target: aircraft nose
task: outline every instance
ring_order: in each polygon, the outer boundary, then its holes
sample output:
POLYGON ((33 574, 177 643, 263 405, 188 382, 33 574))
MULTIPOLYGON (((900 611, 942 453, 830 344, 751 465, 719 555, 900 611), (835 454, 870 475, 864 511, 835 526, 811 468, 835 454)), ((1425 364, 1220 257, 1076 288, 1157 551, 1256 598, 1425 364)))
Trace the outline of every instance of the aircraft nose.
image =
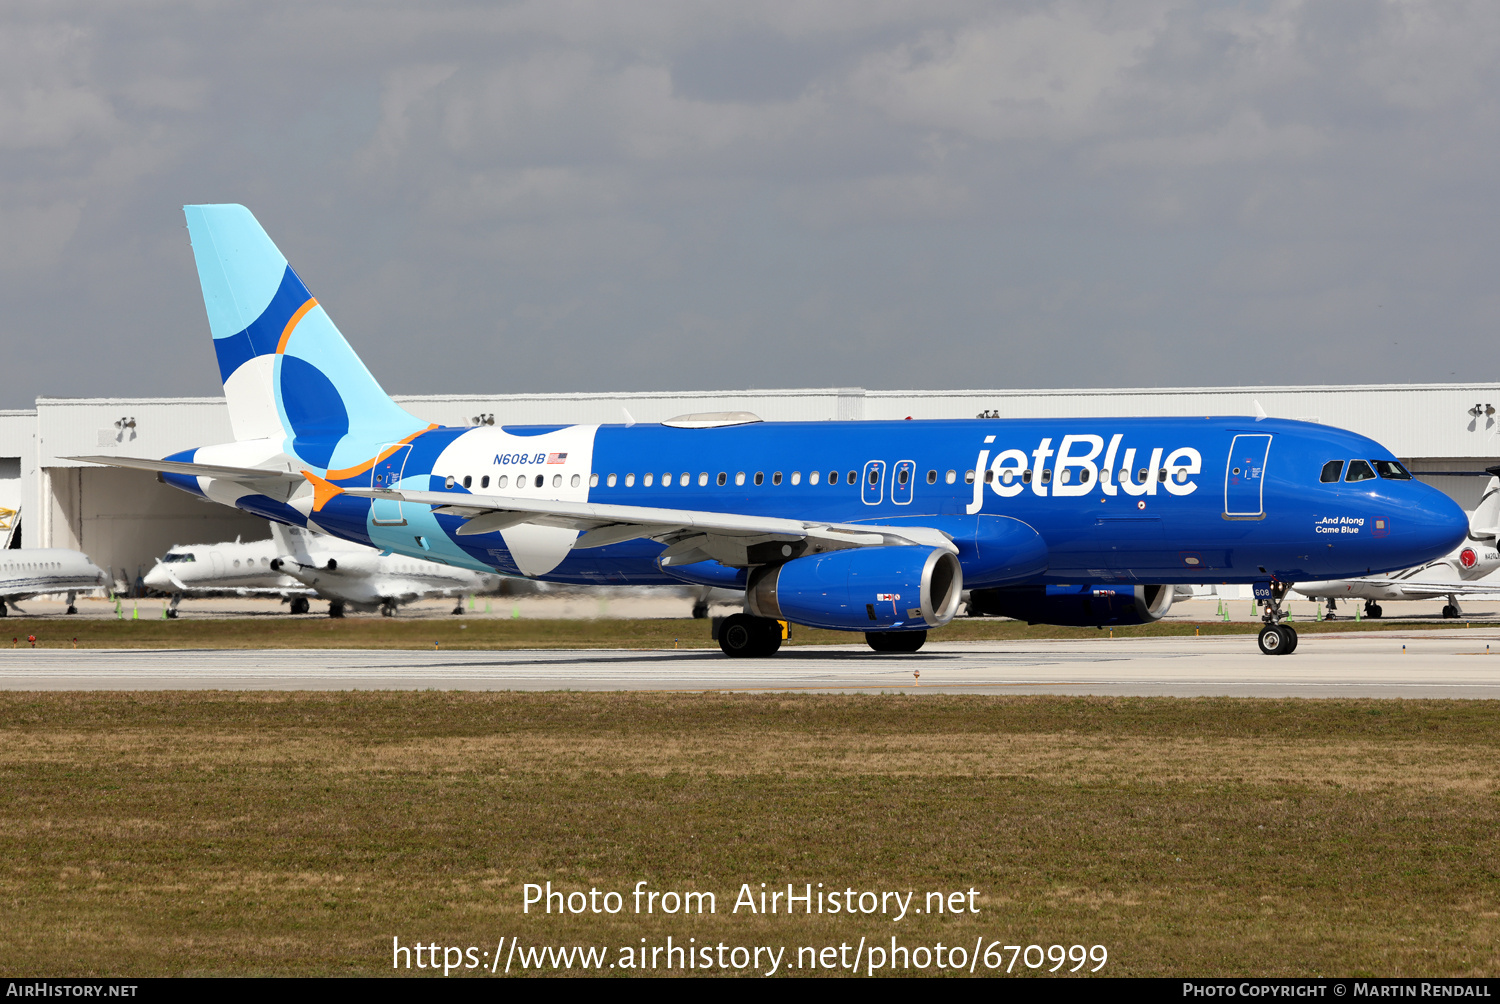
POLYGON ((1469 530, 1468 516, 1457 503, 1444 493, 1429 486, 1422 486, 1425 490, 1415 513, 1408 539, 1410 546, 1422 554, 1413 563, 1431 560, 1449 553, 1465 539, 1469 530))
MULTIPOLYGON (((159 564, 151 569, 143 578, 143 584, 149 588, 163 590, 169 588, 171 584, 163 567, 159 564)), ((104 575, 101 570, 100 575, 104 575)))

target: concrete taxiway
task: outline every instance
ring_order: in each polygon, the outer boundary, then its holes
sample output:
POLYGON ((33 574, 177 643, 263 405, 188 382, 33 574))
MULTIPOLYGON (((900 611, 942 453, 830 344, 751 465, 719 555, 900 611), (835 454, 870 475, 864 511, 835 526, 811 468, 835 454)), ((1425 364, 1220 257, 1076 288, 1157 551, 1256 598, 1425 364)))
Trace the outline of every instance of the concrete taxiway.
POLYGON ((715 650, 464 651, 328 650, 117 650, 25 649, 0 651, 0 690, 564 690, 877 692, 1182 696, 1500 698, 1500 629, 1475 629, 1303 635, 1297 653, 1270 658, 1259 654, 1252 635, 1230 636, 931 644, 915 655, 876 655, 864 646, 789 647, 770 660, 729 660, 715 650))

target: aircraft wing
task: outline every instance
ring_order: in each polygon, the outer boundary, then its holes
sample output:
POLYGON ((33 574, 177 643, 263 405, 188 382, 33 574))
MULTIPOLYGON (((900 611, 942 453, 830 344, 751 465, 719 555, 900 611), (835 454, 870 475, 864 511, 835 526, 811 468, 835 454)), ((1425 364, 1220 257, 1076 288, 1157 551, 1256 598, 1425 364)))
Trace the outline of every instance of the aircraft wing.
MULTIPOLYGON (((662 565, 682 565, 713 559, 731 567, 765 563, 754 550, 762 545, 795 545, 795 551, 822 551, 881 545, 913 545, 935 547, 959 553, 950 536, 934 528, 833 523, 730 513, 443 492, 353 488, 341 490, 351 495, 432 506, 435 513, 459 516, 467 521, 456 533, 464 536, 499 531, 525 523, 580 530, 574 549, 594 548, 647 537, 669 545, 659 560, 662 565)), ((310 476, 320 503, 340 490, 310 476)))
POLYGON ((1430 580, 1423 581, 1370 578, 1354 578, 1338 581, 1396 589, 1407 594, 1409 598, 1440 597, 1455 595, 1467 595, 1500 594, 1500 582, 1465 582, 1430 580))

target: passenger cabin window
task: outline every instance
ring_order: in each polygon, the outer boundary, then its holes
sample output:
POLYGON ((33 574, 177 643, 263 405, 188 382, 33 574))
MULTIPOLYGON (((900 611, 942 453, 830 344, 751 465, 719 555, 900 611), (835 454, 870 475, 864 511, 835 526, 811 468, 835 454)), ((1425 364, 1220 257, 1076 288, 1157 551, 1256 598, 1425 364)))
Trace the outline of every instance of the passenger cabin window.
POLYGON ((757 486, 761 486, 764 482, 764 473, 757 471, 754 476, 754 484, 757 486))
POLYGON ((937 470, 930 470, 927 474, 927 484, 936 484, 937 480, 937 470))
POLYGON ((1377 476, 1374 471, 1365 460, 1352 460, 1349 464, 1345 481, 1354 482, 1373 479, 1377 476))
POLYGON ((848 479, 847 477, 848 484, 853 485, 858 482, 858 473, 852 470, 848 472, 848 479))
POLYGON ((975 471, 971 469, 965 472, 965 484, 972 484, 975 479, 975 471))
POLYGON ((486 475, 481 477, 481 488, 488 488, 490 483, 490 476, 486 475))
POLYGON ((1411 480, 1412 476, 1399 462, 1377 460, 1372 462, 1381 478, 1395 480, 1411 480))
POLYGON ((709 480, 709 476, 707 472, 700 472, 698 479, 698 486, 707 486, 709 480))
POLYGON ((946 472, 945 479, 947 484, 954 484, 956 480, 956 471, 951 469, 946 472))
POLYGON ((815 470, 809 473, 809 484, 814 486, 820 483, 820 472, 815 470))
POLYGON ((648 487, 652 486, 654 479, 654 474, 647 472, 643 478, 643 486, 648 487))
POLYGON ((509 483, 509 475, 500 475, 497 479, 496 484, 498 488, 506 488, 509 483))
POLYGON ((800 484, 802 475, 800 471, 795 471, 791 473, 790 482, 792 485, 796 485, 800 484))
POLYGON ((465 475, 463 479, 463 486, 466 488, 470 488, 472 485, 472 476, 465 475))
POLYGON ((589 487, 597 487, 599 483, 599 475, 595 473, 590 474, 589 487))
POLYGON ((719 472, 717 476, 717 486, 725 486, 727 482, 727 474, 724 472, 719 472))
POLYGON ((1344 462, 1341 460, 1330 460, 1323 467, 1320 476, 1320 482, 1325 483, 1338 483, 1341 479, 1344 462))
POLYGON ((633 487, 635 483, 635 477, 634 473, 627 473, 625 480, 626 487, 633 487))
POLYGON ((899 484, 905 486, 909 479, 908 471, 904 468, 898 471, 897 478, 899 484))
POLYGON ((617 475, 614 473, 610 473, 607 478, 607 487, 615 487, 617 483, 617 475))
POLYGON ((746 476, 744 472, 737 472, 735 476, 735 483, 738 487, 744 485, 746 476))
POLYGON ((772 484, 778 486, 782 484, 783 477, 782 472, 778 471, 773 473, 772 478, 772 484))
POLYGON ((830 471, 828 474, 827 483, 831 486, 839 483, 839 474, 835 471, 830 471))

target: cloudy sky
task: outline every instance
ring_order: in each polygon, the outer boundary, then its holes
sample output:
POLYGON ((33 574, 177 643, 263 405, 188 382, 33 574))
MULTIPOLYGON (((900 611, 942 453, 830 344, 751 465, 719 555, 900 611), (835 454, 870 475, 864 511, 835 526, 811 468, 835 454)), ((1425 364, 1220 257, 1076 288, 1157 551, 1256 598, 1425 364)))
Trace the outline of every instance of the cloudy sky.
POLYGON ((1496 380, 1500 310, 1500 5, 1490 0, 1069 3, 859 2, 400 3, 7 2, 0 20, 0 408, 47 396, 219 394, 220 389, 180 205, 238 201, 250 207, 388 390, 413 393, 837 386, 892 388, 1126 386, 1496 380))

